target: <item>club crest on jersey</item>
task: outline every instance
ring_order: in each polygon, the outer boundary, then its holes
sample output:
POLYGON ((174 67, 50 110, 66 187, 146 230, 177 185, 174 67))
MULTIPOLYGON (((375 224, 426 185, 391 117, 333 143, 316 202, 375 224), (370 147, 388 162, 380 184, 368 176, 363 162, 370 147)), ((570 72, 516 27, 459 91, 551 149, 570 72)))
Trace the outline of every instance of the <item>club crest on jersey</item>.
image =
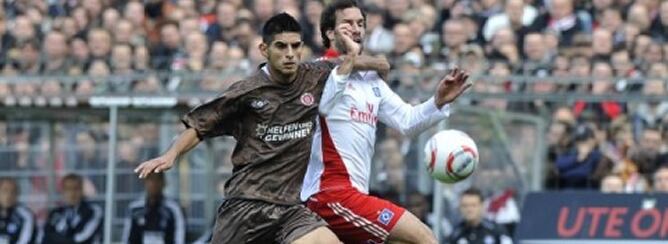
POLYGON ((306 106, 310 106, 314 104, 315 100, 314 96, 311 93, 307 92, 302 95, 300 99, 301 103, 306 106))
POLYGON ((374 93, 375 96, 377 97, 381 97, 381 93, 379 88, 377 87, 373 87, 372 89, 374 93))
POLYGON ((387 226, 388 225, 389 225, 394 215, 394 213, 390 210, 386 208, 384 209, 383 209, 379 215, 378 220, 381 223, 387 226))

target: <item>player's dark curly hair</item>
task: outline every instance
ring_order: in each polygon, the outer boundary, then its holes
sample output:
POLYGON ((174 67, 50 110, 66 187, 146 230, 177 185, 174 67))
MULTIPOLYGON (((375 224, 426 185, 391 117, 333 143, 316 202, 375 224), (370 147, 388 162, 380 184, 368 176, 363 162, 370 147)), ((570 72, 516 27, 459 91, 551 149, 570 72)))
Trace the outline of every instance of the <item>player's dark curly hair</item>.
POLYGON ((298 33, 302 36, 302 30, 300 25, 296 19, 286 13, 282 13, 276 15, 272 17, 267 21, 263 27, 262 32, 262 38, 264 43, 268 44, 272 42, 275 35, 282 33, 289 32, 293 32, 298 33))
POLYGON ((320 26, 320 30, 324 48, 330 48, 331 44, 331 40, 329 40, 326 33, 330 30, 334 30, 336 22, 336 11, 343 10, 349 8, 359 8, 361 12, 364 19, 364 24, 366 28, 366 22, 367 16, 365 10, 358 4, 356 0, 336 0, 324 9, 321 15, 320 26))

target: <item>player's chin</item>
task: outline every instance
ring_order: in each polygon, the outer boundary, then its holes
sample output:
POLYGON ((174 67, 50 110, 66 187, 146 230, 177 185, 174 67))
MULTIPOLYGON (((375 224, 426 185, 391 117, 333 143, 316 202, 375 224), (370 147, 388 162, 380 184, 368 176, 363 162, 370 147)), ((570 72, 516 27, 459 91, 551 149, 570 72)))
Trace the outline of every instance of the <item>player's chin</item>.
POLYGON ((279 71, 285 76, 290 76, 296 73, 297 69, 297 66, 285 66, 279 71))

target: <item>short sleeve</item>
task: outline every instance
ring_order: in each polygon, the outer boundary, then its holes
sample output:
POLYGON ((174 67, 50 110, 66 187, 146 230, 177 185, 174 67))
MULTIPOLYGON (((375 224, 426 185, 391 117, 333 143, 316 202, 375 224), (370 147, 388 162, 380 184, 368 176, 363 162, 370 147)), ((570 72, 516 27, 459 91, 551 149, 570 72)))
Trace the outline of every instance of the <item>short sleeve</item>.
POLYGON ((202 139, 225 135, 231 135, 233 131, 233 124, 232 122, 239 110, 239 96, 235 96, 234 92, 227 91, 217 98, 211 101, 198 106, 183 116, 182 121, 186 128, 191 128, 195 129, 199 138, 202 139))

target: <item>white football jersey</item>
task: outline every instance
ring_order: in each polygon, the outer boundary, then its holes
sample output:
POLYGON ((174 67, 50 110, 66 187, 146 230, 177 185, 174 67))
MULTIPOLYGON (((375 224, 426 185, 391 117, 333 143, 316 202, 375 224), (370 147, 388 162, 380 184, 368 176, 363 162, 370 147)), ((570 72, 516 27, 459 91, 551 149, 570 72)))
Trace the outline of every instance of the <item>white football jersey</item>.
POLYGON ((439 110, 436 106, 433 98, 416 106, 408 104, 389 88, 385 81, 381 79, 375 71, 353 72, 348 76, 337 75, 338 66, 331 73, 323 91, 319 107, 320 114, 314 135, 310 160, 302 187, 301 198, 304 202, 311 196, 323 190, 347 187, 354 187, 361 192, 367 194, 372 157, 374 153, 377 121, 380 121, 408 136, 414 136, 429 128, 449 115, 449 105, 445 106, 439 110))

